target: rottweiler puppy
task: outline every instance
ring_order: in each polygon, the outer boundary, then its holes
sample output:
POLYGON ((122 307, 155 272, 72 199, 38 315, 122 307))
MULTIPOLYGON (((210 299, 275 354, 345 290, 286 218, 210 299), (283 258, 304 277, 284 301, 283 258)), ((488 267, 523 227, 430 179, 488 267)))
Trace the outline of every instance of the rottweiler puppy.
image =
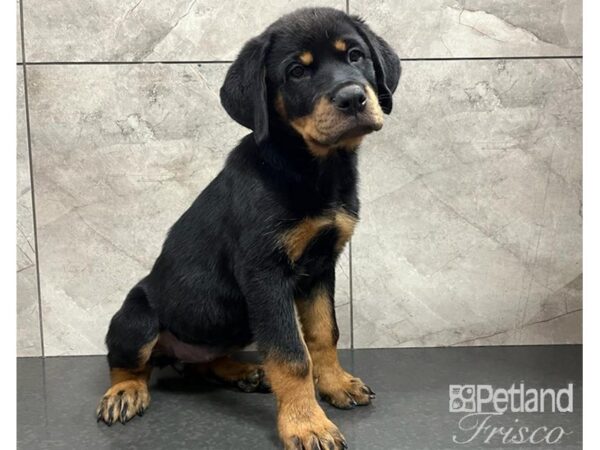
POLYGON ((318 404, 315 393, 339 409, 369 404, 375 395, 367 385, 341 368, 337 355, 338 330, 334 306, 335 264, 360 218, 357 191, 357 150, 366 134, 382 129, 384 115, 392 111, 392 96, 400 78, 400 63, 397 54, 359 18, 328 8, 308 8, 285 15, 247 43, 229 69, 220 92, 222 106, 235 121, 252 130, 230 153, 223 169, 174 224, 150 273, 135 285, 111 321, 106 339, 112 386, 103 397, 97 411, 98 420, 108 423, 125 422, 143 413, 149 404, 148 381, 153 365, 175 360, 187 362, 195 373, 215 377, 248 391, 259 390, 269 385, 278 403, 278 431, 286 449, 346 449, 344 437, 318 404), (238 363, 228 354, 255 341, 263 357, 263 365, 238 363))

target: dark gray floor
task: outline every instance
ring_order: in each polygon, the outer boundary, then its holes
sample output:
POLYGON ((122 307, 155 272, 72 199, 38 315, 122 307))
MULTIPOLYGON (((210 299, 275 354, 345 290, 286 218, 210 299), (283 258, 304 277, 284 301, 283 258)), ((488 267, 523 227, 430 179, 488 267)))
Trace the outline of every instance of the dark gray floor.
MULTIPOLYGON (((408 449, 413 450, 467 448, 488 449, 523 448, 548 448, 571 449, 581 448, 582 432, 581 409, 581 346, 538 346, 534 347, 503 347, 369 350, 341 351, 341 359, 345 367, 368 383, 378 395, 373 405, 344 412, 325 405, 325 410, 346 437, 351 449, 408 449), (459 431, 458 422, 464 414, 449 412, 449 384, 489 384, 504 388, 522 381, 529 387, 560 388, 571 382, 575 384, 574 413, 509 413, 490 417, 489 426, 517 427, 526 425, 531 430, 541 426, 551 429, 560 426, 570 433, 554 445, 504 445, 498 436, 485 445, 483 434, 479 434, 471 443, 464 445, 453 444, 453 435, 463 441, 473 434, 459 431)), ((275 428, 275 401, 271 394, 247 394, 185 380, 169 369, 155 372, 151 386, 152 404, 143 418, 137 417, 125 426, 117 424, 110 427, 96 423, 94 412, 97 402, 107 387, 107 370, 105 357, 57 357, 44 359, 18 358, 18 448, 23 449, 251 449, 279 449, 275 428)), ((543 437, 543 429, 536 436, 543 437)))

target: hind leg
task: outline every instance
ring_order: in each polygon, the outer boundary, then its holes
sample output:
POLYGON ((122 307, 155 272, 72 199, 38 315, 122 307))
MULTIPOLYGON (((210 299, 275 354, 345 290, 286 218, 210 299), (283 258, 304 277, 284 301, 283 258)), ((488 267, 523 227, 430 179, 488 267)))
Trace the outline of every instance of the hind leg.
POLYGON ((103 421, 109 425, 119 421, 123 424, 137 415, 141 416, 149 404, 150 400, 148 389, 148 383, 151 372, 149 361, 153 348, 157 341, 159 329, 158 319, 148 303, 144 290, 139 286, 132 289, 121 308, 115 315, 111 321, 106 339, 106 343, 109 351, 108 358, 110 368, 111 386, 101 400, 96 412, 98 421, 103 421))
POLYGON ((224 356, 208 363, 190 364, 186 366, 186 374, 191 375, 198 375, 205 378, 214 379, 225 384, 235 386, 245 392, 269 392, 270 388, 265 378, 264 371, 262 365, 238 361, 228 356, 224 356))

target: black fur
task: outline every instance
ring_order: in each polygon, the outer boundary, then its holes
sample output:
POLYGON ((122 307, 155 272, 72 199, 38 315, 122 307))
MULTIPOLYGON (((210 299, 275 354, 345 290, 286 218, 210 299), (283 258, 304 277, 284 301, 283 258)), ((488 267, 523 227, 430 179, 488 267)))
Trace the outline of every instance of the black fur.
POLYGON ((398 58, 387 44, 358 19, 333 9, 317 8, 299 10, 278 20, 263 33, 247 43, 229 70, 221 91, 222 104, 233 119, 252 130, 230 154, 223 169, 172 227, 151 272, 135 286, 112 321, 106 340, 111 367, 133 367, 136 363, 136 350, 166 329, 183 342, 226 348, 243 347, 256 340, 261 351, 292 361, 306 361, 305 351, 297 329, 294 305, 295 298, 307 298, 317 285, 334 292, 337 230, 333 227, 321 233, 297 262, 293 264, 277 241, 280 235, 303 218, 318 215, 329 209, 342 207, 354 215, 358 215, 357 176, 357 157, 355 152, 341 149, 324 158, 315 158, 307 149, 305 142, 273 109, 277 93, 284 96, 288 115, 293 118, 308 114, 319 96, 326 96, 339 85, 354 80, 371 84, 377 93, 383 110, 389 113, 400 73, 398 58), (310 50, 321 64, 305 79, 291 83, 285 70, 291 57, 303 50, 310 50), (361 48, 366 57, 357 64, 349 64, 345 55, 332 53, 330 43, 337 36, 342 36, 361 48))
POLYGON ((377 81, 378 96, 382 109, 386 114, 390 114, 392 110, 392 95, 398 84, 401 72, 400 63, 398 58, 390 47, 381 37, 377 36, 363 20, 358 17, 353 17, 357 30, 369 47, 371 53, 377 81))

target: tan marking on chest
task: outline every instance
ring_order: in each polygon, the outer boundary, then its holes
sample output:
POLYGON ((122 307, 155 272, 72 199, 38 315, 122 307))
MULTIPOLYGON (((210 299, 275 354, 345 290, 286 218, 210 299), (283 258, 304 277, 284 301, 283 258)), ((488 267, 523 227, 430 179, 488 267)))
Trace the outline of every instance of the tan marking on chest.
POLYGON ((333 218, 327 216, 306 217, 293 227, 285 232, 280 240, 291 261, 295 262, 300 258, 311 241, 325 228, 333 225, 333 218))
POLYGON ((335 224, 338 231, 338 240, 336 244, 336 251, 341 252, 346 244, 350 239, 354 231, 356 225, 359 219, 342 209, 336 210, 335 220, 335 224))
POLYGON ((341 208, 340 209, 329 211, 322 216, 310 217, 305 218, 300 221, 293 227, 285 232, 280 238, 280 242, 292 262, 298 261, 302 255, 317 236, 323 231, 328 228, 336 228, 338 232, 338 239, 335 246, 335 251, 339 253, 350 238, 358 219, 341 208))

